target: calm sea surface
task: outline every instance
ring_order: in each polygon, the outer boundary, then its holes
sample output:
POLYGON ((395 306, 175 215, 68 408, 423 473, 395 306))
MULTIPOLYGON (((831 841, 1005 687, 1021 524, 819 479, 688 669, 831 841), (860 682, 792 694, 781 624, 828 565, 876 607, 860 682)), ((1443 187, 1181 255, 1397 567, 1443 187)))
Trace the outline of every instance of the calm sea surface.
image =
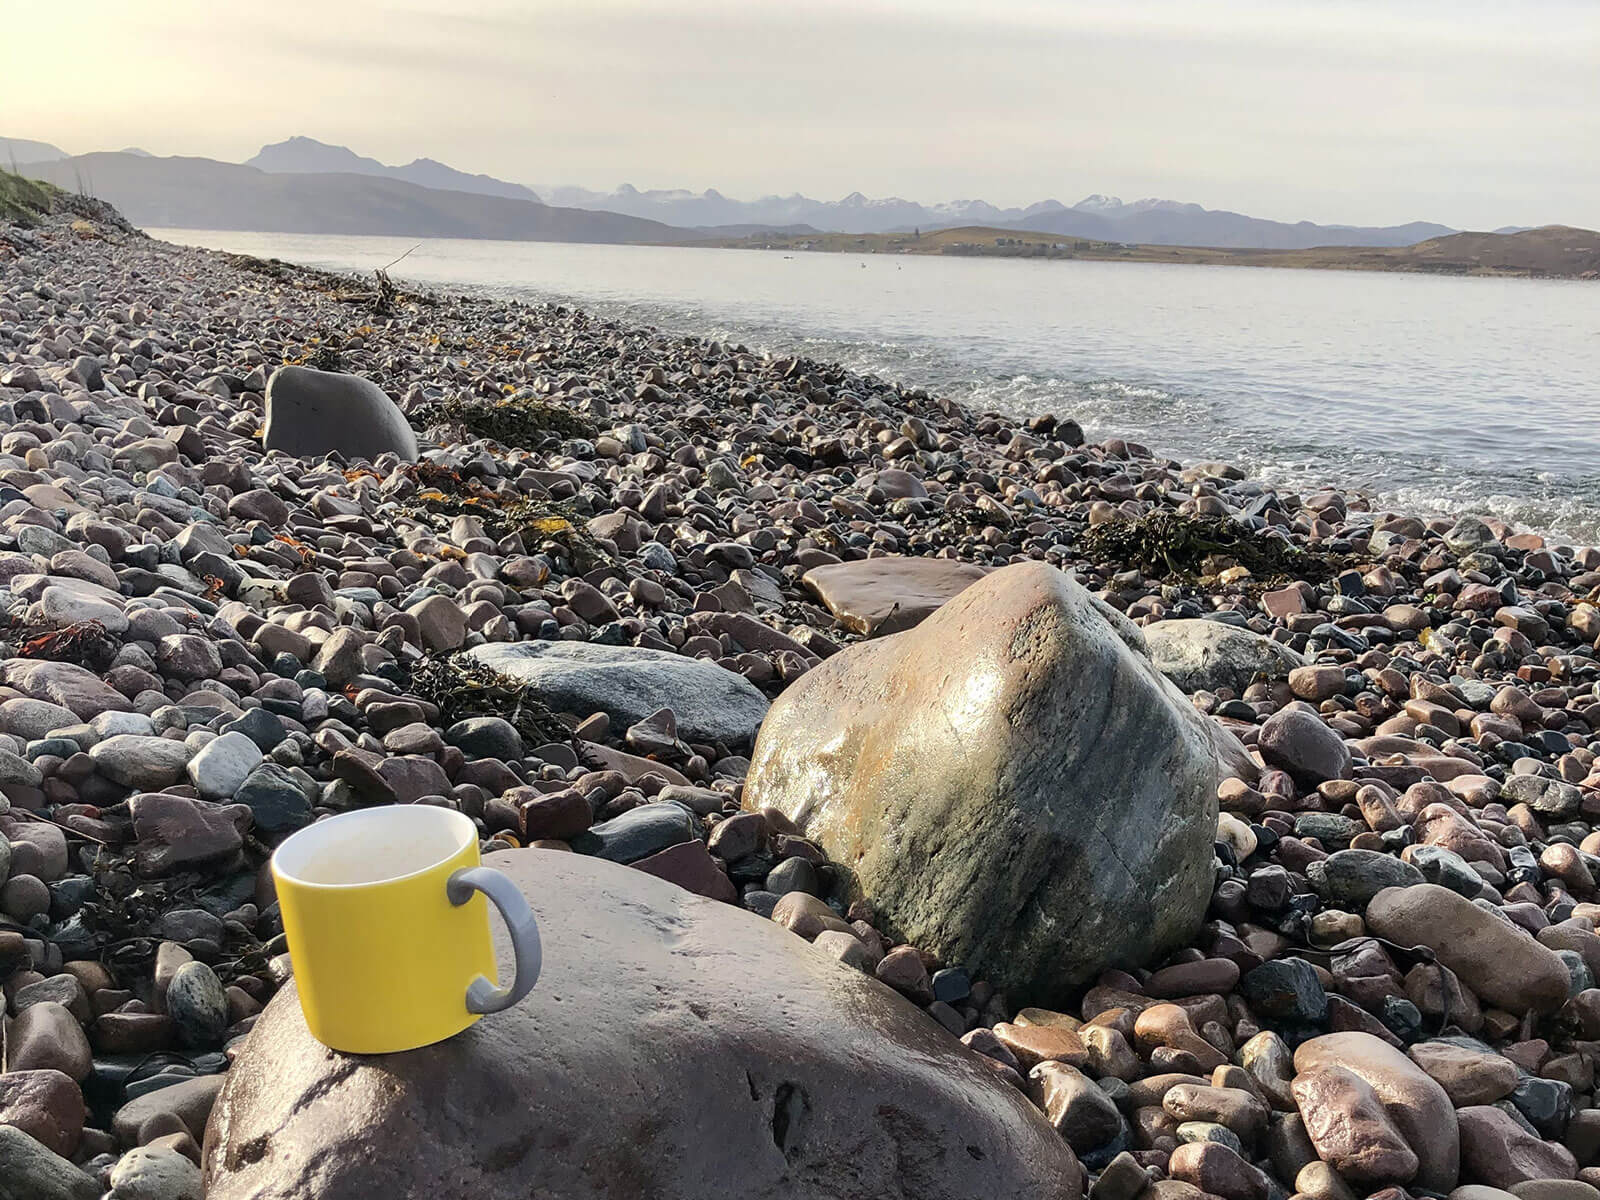
MULTIPOLYGON (((1588 544, 1600 542, 1600 282, 1440 278, 1383 273, 801 253, 429 239, 390 272, 398 279, 570 303, 619 319, 837 361, 988 408, 1022 414, 1047 409, 1076 416, 1093 437, 1126 436, 1183 460, 1228 459, 1277 484, 1351 486, 1408 511, 1489 513, 1588 544)), ((417 243, 413 239, 155 229, 164 239, 332 268, 368 270, 389 262, 417 243)))

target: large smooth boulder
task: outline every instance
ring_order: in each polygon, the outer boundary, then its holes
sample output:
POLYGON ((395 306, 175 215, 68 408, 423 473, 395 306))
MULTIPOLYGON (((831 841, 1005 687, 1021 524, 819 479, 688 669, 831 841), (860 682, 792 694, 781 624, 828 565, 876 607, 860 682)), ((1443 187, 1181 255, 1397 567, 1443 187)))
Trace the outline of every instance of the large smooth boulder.
POLYGON ((1370 901, 1365 916, 1370 931, 1402 945, 1424 945, 1481 999, 1515 1014, 1554 1012, 1568 1000, 1570 977, 1561 959, 1527 932, 1442 885, 1425 883, 1383 889, 1370 901))
POLYGON ((1218 621, 1202 619, 1170 619, 1146 625, 1142 629, 1152 662, 1185 693, 1226 688, 1240 694, 1257 678, 1275 680, 1286 679, 1290 671, 1306 662, 1301 654, 1263 635, 1218 621))
MULTIPOLYGON (((1027 1100, 928 1017, 880 983, 827 957, 775 923, 685 891, 642 871, 572 854, 520 849, 487 857, 526 893, 544 934, 543 974, 525 1001, 444 1043, 399 1054, 365 1057, 335 1053, 310 1038, 291 984, 260 1015, 212 1113, 204 1153, 209 1200, 426 1196, 430 1200, 537 1195, 544 1200, 703 1200, 825 1196, 835 1198, 1036 1196, 1079 1200, 1082 1176, 1075 1157, 1027 1100)), ((509 947, 495 924, 502 979, 509 970, 509 947)))
MULTIPOLYGON (((1294 1068, 1302 1075, 1339 1067, 1364 1081, 1380 1101, 1391 1124, 1417 1158, 1415 1181, 1420 1188, 1446 1193, 1457 1183, 1460 1139, 1455 1111, 1444 1089, 1399 1049, 1372 1035, 1360 1032, 1339 1032, 1306 1040, 1294 1051, 1294 1068)), ((1298 1085, 1294 1091, 1298 1102, 1309 1098, 1298 1085)), ((1325 1115, 1307 1123, 1328 1122, 1325 1115)))
POLYGON ((622 726, 637 724, 663 707, 673 710, 679 735, 691 740, 719 741, 730 746, 749 743, 768 711, 768 701, 749 680, 710 661, 653 649, 574 642, 487 643, 465 653, 481 665, 530 687, 534 695, 549 708, 585 716, 602 711, 622 726))
POLYGON ((267 383, 263 447, 299 457, 319 458, 335 450, 348 459, 374 460, 387 451, 410 463, 418 459, 418 448, 414 432, 399 409, 377 385, 359 376, 290 365, 277 368, 267 383))
POLYGON ((1024 998, 1048 1002, 1111 965, 1137 965, 1185 941, 1201 920, 1211 892, 1218 769, 1212 727, 1150 663, 1135 627, 1056 568, 1022 563, 996 572, 958 596, 912 631, 850 647, 804 675, 776 701, 758 739, 745 792, 747 808, 777 807, 827 850, 901 937, 1024 998))
POLYGON ((927 557, 885 556, 813 567, 802 576, 802 583, 846 628, 869 637, 884 636, 913 628, 953 597, 984 577, 989 569, 955 560, 927 557))

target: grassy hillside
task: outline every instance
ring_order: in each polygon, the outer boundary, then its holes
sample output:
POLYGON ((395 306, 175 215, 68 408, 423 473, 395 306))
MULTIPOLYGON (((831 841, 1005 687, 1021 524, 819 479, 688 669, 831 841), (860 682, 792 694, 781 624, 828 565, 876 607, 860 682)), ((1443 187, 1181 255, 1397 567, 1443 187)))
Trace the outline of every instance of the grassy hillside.
POLYGON ((1600 279, 1600 233, 1566 226, 1549 226, 1512 234, 1462 233, 1435 238, 1407 247, 1322 247, 1299 250, 1246 249, 1125 244, 1003 228, 965 227, 920 234, 829 234, 782 236, 767 234, 710 240, 698 244, 795 252, 808 250, 864 254, 910 254, 1175 263, 1401 271, 1447 274, 1600 279))
POLYGON ((59 188, 0 169, 0 221, 8 221, 26 225, 31 225, 48 213, 62 194, 59 188))

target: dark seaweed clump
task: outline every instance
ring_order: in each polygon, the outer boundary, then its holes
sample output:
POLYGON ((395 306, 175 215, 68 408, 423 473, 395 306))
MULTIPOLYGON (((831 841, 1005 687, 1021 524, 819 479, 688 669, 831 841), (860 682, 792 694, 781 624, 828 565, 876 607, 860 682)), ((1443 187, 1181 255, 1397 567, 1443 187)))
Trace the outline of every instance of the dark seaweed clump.
POLYGON ((564 555, 579 570, 585 572, 611 562, 610 557, 586 528, 586 519, 573 502, 536 498, 508 500, 456 472, 425 463, 406 469, 422 488, 400 509, 403 514, 419 523, 444 531, 458 515, 477 518, 486 536, 497 541, 516 533, 530 550, 548 546, 564 555))
POLYGON ((527 396, 499 401, 450 398, 420 408, 410 416, 414 426, 423 430, 436 424, 453 424, 463 426, 471 436, 497 441, 509 447, 536 448, 549 437, 593 439, 600 430, 595 422, 568 407, 527 396))
POLYGON ((1136 569, 1150 577, 1190 581, 1212 573, 1215 560, 1228 560, 1247 569, 1258 582, 1290 578, 1319 582, 1332 577, 1345 565, 1339 557, 1301 549, 1270 533, 1253 530, 1226 518, 1185 516, 1168 510, 1157 510, 1133 521, 1119 518, 1089 527, 1080 540, 1079 549, 1087 560, 1136 569))
POLYGON ((445 727, 470 717, 501 717, 514 725, 528 749, 551 742, 571 740, 571 732, 547 707, 531 695, 528 688, 509 677, 491 670, 468 656, 459 655, 452 658, 425 658, 411 673, 410 692, 439 708, 438 725, 445 727))

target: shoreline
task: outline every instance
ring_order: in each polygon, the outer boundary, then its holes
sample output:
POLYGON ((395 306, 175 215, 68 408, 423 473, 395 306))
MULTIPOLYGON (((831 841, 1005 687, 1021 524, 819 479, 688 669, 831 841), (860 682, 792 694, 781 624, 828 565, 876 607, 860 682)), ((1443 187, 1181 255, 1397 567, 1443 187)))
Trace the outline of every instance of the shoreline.
MULTIPOLYGON (((650 259, 636 294, 628 292, 627 253, 608 253, 596 267, 596 299, 586 292, 581 255, 556 253, 546 283, 540 254, 515 259, 540 285, 523 286, 520 272, 476 271, 470 243, 428 245, 418 284, 482 297, 568 304, 609 319, 655 327, 683 336, 731 339, 774 354, 808 354, 951 397, 974 411, 999 410, 1016 422, 1037 411, 1072 411, 1096 437, 1133 437, 1178 460, 1228 459, 1279 490, 1332 488, 1366 497, 1371 506, 1431 517, 1470 512, 1563 542, 1587 544, 1597 536, 1581 454, 1546 477, 1532 465, 1560 454, 1562 421, 1545 422, 1539 450, 1503 472, 1458 433, 1462 423, 1420 386, 1380 388, 1393 406, 1419 405, 1424 425, 1406 442, 1343 431, 1372 419, 1358 406, 1303 441, 1296 428, 1274 416, 1329 396, 1346 402, 1363 388, 1361 375, 1313 362, 1304 378, 1232 340, 1226 344, 1245 356, 1236 364, 1227 348, 1196 348, 1189 360, 1158 345, 1126 346, 1126 327, 1112 323, 1114 342, 1103 354, 1090 345, 1086 364, 1051 354, 1030 328, 989 354, 944 353, 943 338, 959 345, 961 327, 948 306, 930 308, 926 324, 893 320, 894 307, 866 306, 858 339, 828 319, 826 280, 857 273, 847 257, 802 270, 796 305, 785 300, 787 269, 809 264, 769 261, 769 268, 705 262, 706 284, 676 293, 661 277, 666 260, 650 259), (729 302, 730 281, 756 274, 756 303, 741 311, 729 302), (1242 419, 1228 412, 1235 388, 1252 398, 1242 419)), ((338 269, 360 271, 368 258, 379 265, 415 244, 396 239, 368 246, 368 239, 281 241, 274 235, 229 238, 168 231, 161 236, 264 254, 338 261, 338 269)), ((1455 367, 1448 334, 1424 325, 1428 362, 1410 370, 1416 381, 1455 367)), ((892 273, 886 287, 931 275, 933 284, 957 285, 966 274, 958 268, 895 275, 888 258, 868 264, 892 273)), ((1492 420, 1499 394, 1488 384, 1467 391, 1466 403, 1492 420)), ((1418 284, 1419 291, 1380 289, 1391 307, 1427 303, 1431 285, 1418 284)), ((1548 379, 1557 394, 1583 405, 1572 370, 1548 379)), ((1020 286, 1050 296, 1058 289, 1026 271, 1020 286)), ((1584 349, 1556 339, 1548 362, 1584 349)), ((977 271, 989 287, 1007 286, 991 269, 977 271)), ((1513 371, 1516 359, 1488 350, 1488 358, 1513 371)), ((1088 280, 1070 285, 1074 295, 1100 286, 1088 280)), ((1330 302, 1332 320, 1342 320, 1344 302, 1330 302)), ((840 288, 877 277, 862 271, 861 281, 839 278, 840 288)), ((1284 337, 1299 336, 1303 324, 1285 328, 1284 337)), ((1465 284, 1440 301, 1464 298, 1465 284)), ((992 321, 982 332, 1005 339, 992 321)), ((1245 287, 1245 301, 1268 288, 1245 287)), ((1360 354, 1348 335, 1339 344, 1360 354)), ((1489 309, 1513 299, 1502 293, 1489 309)), ((1312 298, 1323 293, 1308 280, 1312 298)))
POLYGON ((1450 277, 1521 278, 1585 282, 1600 280, 1600 233, 1568 227, 1544 227, 1515 234, 1461 233, 1396 247, 1325 246, 1300 249, 1241 248, 1118 243, 1000 227, 961 227, 914 234, 894 233, 861 235, 823 232, 801 235, 751 234, 736 238, 709 238, 698 242, 658 243, 663 245, 796 252, 972 257, 1057 261, 1166 263, 1173 265, 1274 267, 1282 269, 1357 270, 1450 277))
MULTIPOLYGON (((228 1197, 333 1178, 358 1188, 374 1146, 307 1113, 331 1085, 388 1075, 384 1066, 343 1064, 302 1035, 265 854, 316 817, 381 804, 435 802, 468 814, 489 851, 559 853, 575 897, 548 945, 604 934, 583 995, 607 1020, 565 1025, 563 1062, 606 1063, 620 1043, 640 1081, 648 1151, 597 1141, 583 1152, 635 1184, 693 1147, 696 1106, 755 1105, 757 1138, 727 1127, 752 1178, 782 1190, 851 1166, 860 1131, 999 1181, 1049 1169, 1058 1194, 1257 1200, 1275 1190, 1340 1197, 1338 1169, 1396 1188, 1600 1177, 1592 1035, 1600 1032, 1600 703, 1600 554, 1492 523, 1373 511, 1340 490, 1278 491, 1223 463, 1176 463, 1120 437, 1089 444, 1070 413, 1004 417, 827 363, 631 326, 562 306, 384 289, 374 280, 162 243, 86 218, 0 232, 0 604, 10 620, 0 652, 0 966, 13 1009, 11 1064, 62 1072, 63 1127, 27 1112, 22 1135, 106 1187, 140 1144, 228 1197), (267 380, 289 362, 379 385, 338 384, 384 419, 344 431, 336 415, 290 432, 316 446, 338 433, 391 439, 390 453, 331 460, 264 451, 267 380), (665 951, 651 923, 603 924, 642 873, 727 960, 642 999, 629 989, 665 951), (139 1095, 94 1063, 116 1053, 170 1055, 161 1086, 139 1095), (881 1130, 880 1088, 952 1114, 937 1128, 881 1130), (814 998, 804 1020, 779 1022, 759 1001, 768 972, 814 998), (663 1068, 651 1055, 681 1010, 710 1039, 663 1068), (1398 1080, 1422 1098, 1415 1123, 1394 1121, 1361 1097, 1398 1080), (836 1056, 831 1030, 876 1048, 870 1073, 836 1056), (647 1101, 671 1077, 689 1123, 647 1101), (556 679, 550 658, 623 673, 556 679), (744 1064, 730 1089, 699 1058, 744 1064), (1059 918, 1064 928, 1042 941, 1017 925, 1059 918), (822 1072, 795 1098, 797 1059, 822 1072), (1514 1166, 1472 1149, 1495 1137, 1514 1166), (878 806, 902 805, 885 840, 878 806), (630 1003, 676 1014, 653 1024, 630 1003)), ((383 1151, 387 1169, 449 1179, 481 1168, 475 1122, 437 1080, 380 1090, 370 1116, 420 1130, 383 1151)), ((537 1171, 570 1169, 541 1108, 516 1119, 537 1171)), ((596 1091, 588 1068, 550 1081, 555 1114, 596 1091)), ((557 974, 527 1001, 536 1029, 577 980, 557 974)), ((606 1096, 630 1120, 637 1099, 624 1087, 606 1096)))

